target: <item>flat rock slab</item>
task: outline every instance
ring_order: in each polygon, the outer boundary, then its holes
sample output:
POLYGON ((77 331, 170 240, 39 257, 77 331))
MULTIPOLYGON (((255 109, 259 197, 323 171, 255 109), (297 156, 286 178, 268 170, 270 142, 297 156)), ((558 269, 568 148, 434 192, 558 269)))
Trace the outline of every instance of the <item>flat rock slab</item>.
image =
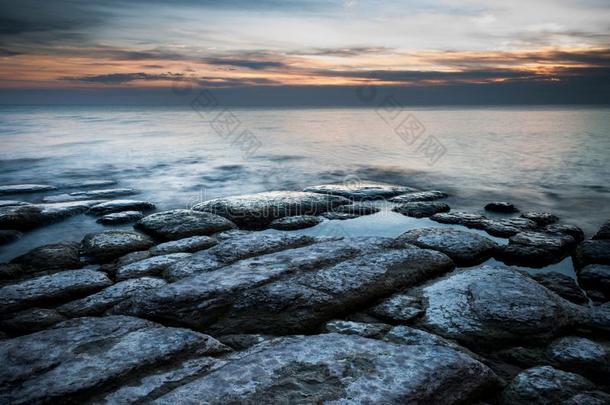
POLYGON ((24 254, 13 259, 10 263, 15 264, 20 264, 23 268, 23 274, 30 274, 43 271, 75 269, 83 266, 80 260, 79 243, 64 242, 66 243, 61 243, 45 245, 35 248, 24 254))
POLYGON ((418 218, 429 217, 435 214, 440 213, 446 212, 450 211, 450 207, 447 204, 438 202, 428 202, 424 201, 422 202, 413 202, 401 204, 394 207, 391 209, 394 211, 407 216, 418 218))
POLYGON ((579 227, 574 225, 568 224, 553 224, 540 228, 542 232, 554 234, 553 233, 565 234, 570 236, 574 238, 579 243, 583 241, 585 236, 583 230, 579 227))
POLYGON ((592 239, 610 239, 610 220, 608 220, 602 225, 598 231, 593 237, 592 239))
POLYGON ((135 190, 126 188, 117 188, 115 189, 92 190, 84 191, 79 191, 68 193, 49 196, 43 198, 43 202, 64 202, 84 200, 100 199, 113 198, 123 196, 132 195, 137 193, 135 190))
POLYGON ((431 220, 441 223, 462 225, 470 228, 484 230, 491 235, 501 237, 507 237, 512 236, 520 232, 533 229, 539 226, 537 223, 529 219, 523 218, 495 218, 491 219, 482 215, 459 211, 454 211, 450 212, 436 214, 430 217, 431 220))
POLYGON ((369 203, 365 202, 358 202, 356 203, 342 205, 333 209, 333 213, 334 212, 349 214, 357 216, 361 216, 374 214, 380 211, 381 209, 369 203))
POLYGON ((384 183, 368 182, 357 181, 352 183, 328 184, 308 187, 303 190, 306 192, 310 192, 326 194, 344 197, 354 201, 367 200, 385 199, 402 194, 417 191, 416 189, 409 187, 384 183))
POLYGON ((90 212, 96 215, 104 215, 117 212, 126 211, 145 211, 150 210, 155 208, 154 204, 150 202, 137 200, 129 200, 125 199, 123 200, 113 200, 100 203, 95 205, 90 208, 90 212))
POLYGON ((597 264, 610 265, 610 240, 604 240, 586 240, 579 244, 573 256, 573 260, 576 267, 578 269, 590 264, 597 264))
POLYGON ((587 290, 591 290, 598 291, 605 296, 606 300, 610 299, 610 265, 604 265, 594 264, 592 265, 587 265, 578 272, 578 279, 581 286, 587 290))
POLYGON ((255 346, 244 356, 159 398, 157 404, 171 404, 188 402, 214 404, 239 403, 378 403, 391 404, 414 403, 454 403, 468 400, 473 393, 495 381, 495 376, 487 367, 464 354, 449 348, 436 346, 403 346, 355 336, 335 334, 325 334, 315 336, 281 339, 255 346))
POLYGON ((96 222, 106 225, 112 225, 123 224, 137 221, 143 218, 142 212, 138 211, 122 211, 124 212, 119 212, 105 215, 99 218, 98 218, 96 222))
POLYGON ((421 289, 422 300, 425 304, 423 317, 420 321, 427 329, 444 337, 476 345, 490 344, 494 346, 502 343, 522 341, 545 340, 555 335, 564 327, 575 324, 578 317, 582 316, 579 307, 565 300, 518 271, 504 267, 481 266, 450 275, 421 289))
POLYGON ((425 201, 431 201, 445 198, 449 195, 441 191, 431 190, 433 191, 427 191, 413 192, 396 196, 397 197, 390 198, 389 202, 400 203, 416 202, 425 201))
POLYGON ((291 230, 295 230, 309 228, 317 225, 324 220, 318 216, 306 215, 301 215, 299 216, 294 216, 279 218, 271 222, 269 226, 274 229, 287 231, 291 230))
POLYGON ((115 276, 116 280, 124 280, 132 278, 137 278, 147 276, 158 276, 171 265, 175 263, 187 259, 193 255, 189 253, 174 253, 172 254, 155 256, 119 267, 116 271, 115 276))
POLYGON ((0 229, 12 229, 24 231, 33 229, 71 216, 86 212, 92 206, 101 202, 100 200, 87 200, 85 201, 57 203, 33 204, 18 206, 8 206, 0 208, 0 229))
POLYGON ((72 270, 55 273, 51 275, 46 275, 7 285, 0 288, 0 312, 11 312, 37 305, 43 305, 65 301, 98 291, 112 284, 111 280, 103 273, 86 269, 80 270, 72 270))
POLYGON ((545 273, 531 274, 530 276, 542 285, 560 296, 570 301, 580 305, 587 304, 589 300, 573 278, 561 273, 555 272, 543 272, 545 273))
POLYGON ((159 244, 148 250, 153 255, 162 255, 176 253, 191 253, 209 248, 217 244, 218 240, 215 238, 207 236, 194 236, 185 238, 159 244))
POLYGON ((135 227, 155 237, 166 240, 175 240, 193 236, 204 235, 208 235, 225 230, 232 229, 236 227, 234 223, 221 216, 206 212, 201 212, 193 210, 178 209, 151 214, 140 220, 135 227))
POLYGON ((513 264, 534 267, 540 267, 559 262, 564 258, 569 255, 576 245, 576 241, 571 236, 563 234, 550 234, 541 232, 528 231, 517 234, 509 238, 509 242, 498 254, 499 259, 508 264, 513 264))
POLYGON ((135 251, 146 250, 155 244, 148 236, 134 232, 122 231, 105 231, 99 233, 89 234, 84 237, 81 243, 83 254, 95 262, 106 263, 126 254, 135 251))
POLYGON ((55 310, 54 309, 38 308, 33 308, 22 311, 15 314, 10 318, 5 320, 0 321, 0 324, 3 330, 8 331, 14 335, 21 335, 36 332, 50 327, 58 323, 66 320, 67 318, 55 310))
POLYGON ((546 212, 526 212, 521 215, 521 217, 531 220, 535 222, 541 226, 552 224, 558 221, 560 219, 553 214, 546 212))
POLYGON ((18 184, 14 185, 0 185, 0 195, 14 194, 35 193, 56 190, 56 187, 48 185, 32 184, 18 184))
POLYGON ((587 376, 593 379, 606 380, 610 374, 610 351, 607 344, 598 343, 586 338, 574 336, 568 336, 557 339, 550 344, 547 349, 547 356, 552 363, 558 368, 587 376))
POLYGON ((148 370, 175 357, 187 354, 198 356, 218 353, 226 350, 225 346, 208 336, 185 329, 163 327, 151 322, 133 318, 112 316, 100 318, 80 318, 64 322, 51 329, 0 342, 0 361, 3 365, 0 371, 0 403, 20 404, 50 402, 80 402, 76 399, 99 392, 104 387, 123 382, 127 374, 143 370, 148 370))
POLYGON ((210 212, 224 217, 232 221, 241 227, 252 228, 266 227, 273 220, 284 217, 302 215, 319 215, 340 205, 348 204, 351 200, 335 195, 328 195, 309 192, 285 192, 278 191, 224 198, 210 200, 196 205, 193 210, 210 212))
POLYGON ((437 228, 425 228, 408 231, 397 238, 398 241, 409 243, 422 248, 437 250, 447 255, 459 266, 470 266, 482 263, 492 257, 499 247, 495 242, 485 237, 475 233, 455 229, 437 228))
POLYGON ((504 213, 513 213, 518 212, 518 209, 511 203, 502 201, 500 202, 492 202, 485 205, 484 209, 488 211, 504 213))

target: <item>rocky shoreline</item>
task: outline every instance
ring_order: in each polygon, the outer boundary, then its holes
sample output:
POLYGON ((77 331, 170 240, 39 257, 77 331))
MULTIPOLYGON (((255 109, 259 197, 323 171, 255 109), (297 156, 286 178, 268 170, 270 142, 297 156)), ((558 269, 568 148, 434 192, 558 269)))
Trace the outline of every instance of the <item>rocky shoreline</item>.
POLYGON ((38 184, 0 186, 0 238, 0 243, 10 243, 33 229, 82 213, 98 217, 108 230, 86 235, 80 243, 61 241, 36 248, 0 266, 0 403, 73 403, 371 403, 610 404, 610 220, 589 240, 578 226, 564 223, 550 212, 521 212, 509 202, 489 201, 486 215, 451 210, 445 192, 378 183, 316 185, 301 191, 279 191, 215 199, 199 203, 191 208, 154 212, 154 202, 126 199, 136 191, 113 187, 113 181, 95 180, 69 190, 38 184), (439 225, 407 230, 397 237, 310 236, 298 230, 380 214, 382 209, 439 225), (534 270, 572 257, 576 277, 534 270), (19 201, 19 194, 41 195, 39 202, 19 201), (133 229, 112 229, 118 224, 133 224, 133 229))

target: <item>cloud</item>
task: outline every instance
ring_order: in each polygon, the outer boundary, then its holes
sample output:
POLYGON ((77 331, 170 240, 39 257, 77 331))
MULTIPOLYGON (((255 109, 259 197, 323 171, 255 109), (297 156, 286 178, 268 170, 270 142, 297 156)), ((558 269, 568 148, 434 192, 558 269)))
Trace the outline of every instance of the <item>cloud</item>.
POLYGON ((135 73, 115 73, 83 76, 71 77, 64 77, 60 80, 71 81, 75 81, 87 83, 114 84, 121 84, 136 81, 164 81, 171 80, 176 81, 191 80, 182 73, 169 73, 153 74, 141 72, 137 72, 135 73))
POLYGON ((204 62, 211 65, 217 65, 232 66, 251 69, 256 70, 260 70, 272 68, 280 68, 286 66, 285 63, 278 61, 252 60, 248 59, 243 59, 223 58, 213 57, 203 59, 204 62))

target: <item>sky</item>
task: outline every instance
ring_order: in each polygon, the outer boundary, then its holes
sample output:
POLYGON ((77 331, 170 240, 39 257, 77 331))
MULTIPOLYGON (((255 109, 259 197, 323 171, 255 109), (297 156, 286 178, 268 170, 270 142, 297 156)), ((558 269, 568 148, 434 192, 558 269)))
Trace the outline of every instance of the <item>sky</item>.
POLYGON ((509 1, 453 0, 376 1, 348 0, 175 1, 111 0, 86 1, 70 0, 0 0, 0 103, 41 102, 107 102, 170 99, 176 87, 200 87, 210 89, 234 102, 249 104, 341 104, 354 102, 354 90, 362 86, 377 86, 403 95, 407 103, 610 103, 610 0, 513 0, 509 1))

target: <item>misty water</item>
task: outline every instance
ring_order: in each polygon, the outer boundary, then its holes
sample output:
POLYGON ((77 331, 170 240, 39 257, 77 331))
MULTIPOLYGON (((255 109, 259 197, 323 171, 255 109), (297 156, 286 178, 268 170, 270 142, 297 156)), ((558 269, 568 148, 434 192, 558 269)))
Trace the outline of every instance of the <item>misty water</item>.
MULTIPOLYGON (((332 182, 372 180, 446 191, 452 195, 446 202, 455 210, 481 212, 485 203, 496 200, 510 200, 522 210, 550 211, 561 217, 563 222, 580 225, 589 236, 609 217, 610 141, 610 109, 577 107, 477 108, 408 108, 397 113, 382 108, 288 109, 236 108, 228 110, 236 127, 234 136, 221 133, 213 121, 194 110, 185 102, 184 107, 0 107, 0 184, 35 183, 57 185, 59 190, 42 194, 7 196, 1 198, 40 201, 42 197, 63 192, 61 188, 84 180, 109 179, 117 181, 116 187, 132 187, 140 193, 128 198, 148 200, 157 204, 158 209, 183 208, 209 198, 273 190, 298 190, 310 185, 332 182), (410 143, 396 128, 401 118, 409 115, 423 126, 417 142, 410 143), (433 159, 417 145, 431 136, 446 152, 433 159), (258 149, 246 149, 236 136, 246 130, 258 143, 258 149)), ((383 210, 378 214, 347 221, 327 221, 305 232, 316 234, 344 233, 350 236, 372 235, 393 236, 416 227, 441 225, 428 220, 418 220, 383 210)), ((31 232, 16 242, 0 247, 0 261, 7 260, 36 246, 62 240, 80 240, 85 233, 109 228, 96 223, 93 216, 79 215, 31 232)), ((569 267, 569 262, 556 265, 560 270, 569 267)))

